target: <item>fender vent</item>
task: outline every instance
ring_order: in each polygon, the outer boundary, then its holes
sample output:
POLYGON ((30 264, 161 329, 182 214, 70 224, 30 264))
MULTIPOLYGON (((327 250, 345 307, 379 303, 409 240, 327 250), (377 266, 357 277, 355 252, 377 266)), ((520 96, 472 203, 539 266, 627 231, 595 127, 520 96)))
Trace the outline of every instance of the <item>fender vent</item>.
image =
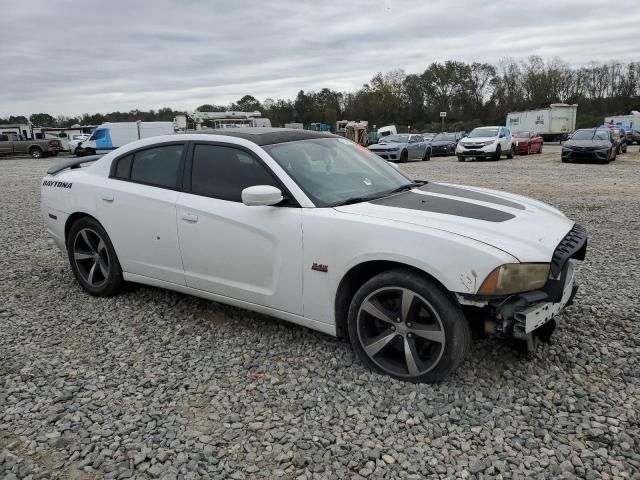
POLYGON ((558 245, 553 254, 551 262, 551 272, 554 278, 558 278, 564 266, 569 259, 574 258, 578 260, 584 260, 586 253, 588 233, 586 229, 576 223, 574 226, 558 245))

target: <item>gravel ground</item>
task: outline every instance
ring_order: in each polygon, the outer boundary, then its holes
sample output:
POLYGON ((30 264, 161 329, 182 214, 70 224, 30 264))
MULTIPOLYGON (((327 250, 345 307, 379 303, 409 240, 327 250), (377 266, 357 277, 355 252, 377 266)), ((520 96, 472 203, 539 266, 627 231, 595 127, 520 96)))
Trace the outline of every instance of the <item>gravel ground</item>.
POLYGON ((513 346, 496 339, 476 340, 471 354, 455 375, 439 385, 411 385, 366 371, 355 357, 348 343, 264 316, 154 288, 138 287, 111 299, 92 298, 79 289, 64 258, 47 237, 39 218, 39 182, 47 167, 60 159, 0 159, 0 246, 0 478, 51 478, 74 479, 109 478, 404 478, 640 478, 640 318, 639 281, 640 154, 637 147, 610 165, 564 165, 559 162, 558 147, 547 147, 544 154, 495 162, 460 164, 450 157, 401 166, 415 178, 487 186, 530 195, 559 207, 591 232, 588 259, 579 269, 582 286, 574 304, 562 314, 552 344, 542 346, 531 360, 513 346))

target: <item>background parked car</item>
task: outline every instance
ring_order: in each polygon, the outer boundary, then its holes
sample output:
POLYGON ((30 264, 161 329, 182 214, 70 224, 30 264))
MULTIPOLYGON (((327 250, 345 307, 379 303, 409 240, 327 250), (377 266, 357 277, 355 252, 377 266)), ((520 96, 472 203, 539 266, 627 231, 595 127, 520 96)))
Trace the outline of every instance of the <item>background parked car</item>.
POLYGON ((391 161, 406 162, 410 159, 424 160, 429 161, 432 153, 431 145, 423 139, 422 135, 416 134, 398 134, 381 138, 377 144, 371 145, 367 148, 382 158, 391 161))
POLYGON ((90 136, 89 134, 72 134, 68 142, 69 152, 73 154, 77 154, 76 150, 83 141, 87 140, 90 136))
POLYGON ((465 132, 444 132, 436 135, 431 141, 432 155, 454 155, 456 147, 459 141, 465 136, 465 132))
POLYGON ((542 152, 544 140, 538 133, 529 131, 518 131, 512 133, 514 140, 515 153, 523 154, 540 153, 542 152))
POLYGON ((600 163, 607 163, 616 159, 617 145, 617 141, 611 128, 593 128, 591 129, 582 129, 576 130, 562 146, 561 161, 564 163, 579 161, 592 161, 600 163))
POLYGON ((40 158, 48 156, 56 156, 62 149, 60 140, 48 139, 25 139, 13 133, 8 133, 4 134, 0 134, 0 154, 13 154, 28 153, 34 158, 40 158))
POLYGON ((515 152, 514 139, 509 129, 505 127, 497 126, 491 126, 487 127, 479 127, 472 130, 468 136, 459 142, 455 152, 459 161, 482 159, 491 159, 497 161, 505 154, 507 158, 512 159, 515 152))
POLYGON ((634 145, 632 144, 640 145, 640 131, 636 130, 631 130, 627 133, 627 138, 629 146, 630 145, 634 145))

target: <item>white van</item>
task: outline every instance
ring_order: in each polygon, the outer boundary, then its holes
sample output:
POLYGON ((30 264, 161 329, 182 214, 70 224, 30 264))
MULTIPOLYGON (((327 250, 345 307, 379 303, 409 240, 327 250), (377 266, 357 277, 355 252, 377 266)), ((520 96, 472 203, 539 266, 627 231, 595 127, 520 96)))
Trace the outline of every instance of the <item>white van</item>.
POLYGON ((104 153, 108 152, 133 141, 144 138, 175 133, 173 122, 140 122, 132 122, 104 123, 95 129, 87 140, 80 143, 75 152, 78 155, 92 155, 98 153, 104 153))

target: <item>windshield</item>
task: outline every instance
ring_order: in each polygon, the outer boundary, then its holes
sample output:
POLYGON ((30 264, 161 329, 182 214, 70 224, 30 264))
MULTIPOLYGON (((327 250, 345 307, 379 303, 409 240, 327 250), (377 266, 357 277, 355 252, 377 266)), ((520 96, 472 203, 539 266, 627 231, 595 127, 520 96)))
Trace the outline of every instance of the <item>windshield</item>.
POLYGON ((380 140, 380 143, 387 143, 391 142, 396 143, 404 143, 408 142, 409 136, 407 135, 401 135, 395 134, 397 135, 393 135, 387 136, 385 137, 380 140))
POLYGON ((453 134, 446 134, 442 133, 437 135, 433 138, 433 141, 455 141, 455 135, 453 134))
POLYGON ((384 160, 362 147, 346 139, 322 138, 268 145, 263 147, 318 207, 335 206, 357 198, 370 199, 383 196, 400 187, 412 185, 411 180, 384 160))
POLYGON ((594 129, 596 130, 588 129, 584 129, 582 130, 578 130, 571 136, 571 140, 609 140, 609 131, 602 129, 594 129))
POLYGON ((498 137, 498 128, 477 128, 473 130, 472 130, 468 137, 469 138, 493 137, 498 137))
POLYGON ((512 135, 513 137, 522 138, 529 138, 530 136, 530 132, 526 131, 520 131, 518 132, 513 132, 512 135))

